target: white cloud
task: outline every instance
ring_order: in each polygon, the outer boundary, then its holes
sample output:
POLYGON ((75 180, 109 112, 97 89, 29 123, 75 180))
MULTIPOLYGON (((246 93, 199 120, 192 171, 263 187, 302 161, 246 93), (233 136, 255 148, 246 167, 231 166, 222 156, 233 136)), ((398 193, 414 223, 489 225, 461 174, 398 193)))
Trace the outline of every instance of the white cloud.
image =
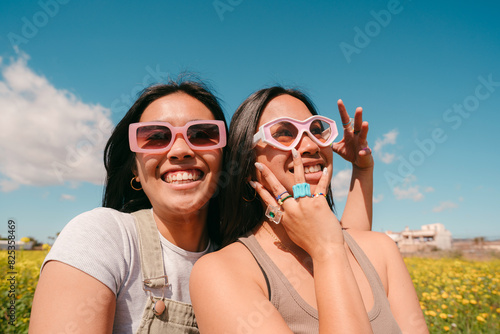
POLYGON ((84 181, 101 184, 105 176, 102 158, 103 149, 113 127, 110 117, 110 110, 100 105, 85 104, 73 94, 65 90, 55 88, 45 77, 35 73, 27 64, 28 56, 21 53, 18 59, 13 59, 7 65, 0 58, 0 69, 2 76, 0 83, 0 101, 2 116, 0 127, 0 191, 7 192, 17 189, 20 185, 39 186, 62 184, 66 182, 77 183, 84 181))
POLYGON ((373 203, 377 203, 381 202, 384 198, 384 195, 383 194, 379 194, 379 195, 373 197, 373 203))
POLYGON ((403 180, 401 186, 397 186, 393 188, 393 193, 397 200, 410 199, 414 201, 420 201, 424 199, 424 196, 422 192, 433 192, 434 188, 429 186, 422 190, 419 185, 414 185, 417 180, 416 175, 410 175, 403 180))
POLYGON ((434 207, 432 211, 435 212, 441 212, 445 210, 453 209, 458 207, 458 204, 455 203, 451 201, 443 201, 445 202, 441 202, 437 207, 434 207))
POLYGON ((347 197, 349 191, 352 171, 350 169, 346 169, 340 171, 332 177, 331 187, 332 187, 333 196, 334 200, 339 200, 343 199, 347 197))
POLYGON ((395 154, 386 153, 382 152, 378 152, 377 155, 378 157, 383 163, 388 164, 392 163, 393 162, 395 158, 395 154))
POLYGON ((383 163, 388 164, 392 163, 393 162, 395 158, 395 154, 388 153, 386 152, 382 152, 383 147, 389 144, 393 145, 396 144, 396 140, 398 135, 398 131, 395 129, 383 135, 383 139, 378 138, 375 140, 375 144, 373 148, 373 150, 376 155, 383 163))
POLYGON ((423 199, 424 198, 423 194, 419 191, 419 186, 412 186, 414 187, 409 187, 405 189, 398 187, 393 188, 393 192, 397 200, 406 199, 411 199, 414 201, 419 201, 423 199))
POLYGON ((73 195, 67 194, 62 194, 60 198, 60 200, 69 201, 73 201, 77 198, 73 195))

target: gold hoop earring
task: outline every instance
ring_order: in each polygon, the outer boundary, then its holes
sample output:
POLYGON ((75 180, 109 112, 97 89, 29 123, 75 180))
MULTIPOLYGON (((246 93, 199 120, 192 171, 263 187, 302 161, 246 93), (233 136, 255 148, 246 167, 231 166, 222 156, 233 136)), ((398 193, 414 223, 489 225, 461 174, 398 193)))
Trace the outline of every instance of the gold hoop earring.
MULTIPOLYGON (((142 186, 139 188, 134 187, 133 183, 134 179, 135 181, 137 177, 136 176, 132 178, 130 182, 130 184, 131 188, 137 191, 138 191, 142 190, 142 186)), ((140 184, 140 182, 136 181, 137 182, 140 184)))
POLYGON ((246 196, 242 196, 243 200, 245 200, 247 202, 251 202, 255 200, 257 193, 255 189, 256 188, 251 187, 247 182, 246 184, 248 188, 249 186, 252 190, 253 188, 254 194, 253 198, 249 200, 244 197, 246 196))

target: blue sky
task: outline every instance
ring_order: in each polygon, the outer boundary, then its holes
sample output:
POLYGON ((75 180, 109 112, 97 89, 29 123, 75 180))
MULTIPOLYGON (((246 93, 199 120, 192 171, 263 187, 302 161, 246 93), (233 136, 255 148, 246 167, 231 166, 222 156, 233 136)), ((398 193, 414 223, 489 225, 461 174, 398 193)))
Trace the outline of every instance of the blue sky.
MULTIPOLYGON (((310 95, 321 113, 340 122, 336 106, 337 99, 342 98, 350 112, 361 105, 370 124, 369 141, 375 155, 374 226, 375 231, 417 229, 423 224, 443 223, 456 238, 481 236, 500 239, 498 207, 500 197, 499 156, 496 151, 500 109, 500 23, 497 18, 500 7, 497 1, 261 1, 239 0, 202 1, 93 1, 59 0, 23 1, 5 0, 0 3, 0 158, 0 235, 7 236, 9 219, 15 220, 17 237, 30 236, 47 243, 75 215, 100 205, 102 193, 102 150, 111 129, 124 114, 143 87, 190 70, 210 82, 222 100, 228 120, 241 102, 253 91, 276 83, 301 88, 310 95)), ((335 159, 334 181, 336 204, 340 214, 344 205, 350 166, 340 159, 335 159)))

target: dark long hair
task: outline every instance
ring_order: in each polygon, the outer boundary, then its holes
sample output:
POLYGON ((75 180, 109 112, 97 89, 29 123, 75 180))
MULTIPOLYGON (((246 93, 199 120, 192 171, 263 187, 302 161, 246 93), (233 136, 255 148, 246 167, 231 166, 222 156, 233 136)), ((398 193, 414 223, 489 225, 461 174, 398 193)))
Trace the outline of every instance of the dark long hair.
MULTIPOLYGON (((271 100, 281 95, 289 95, 302 101, 313 115, 318 114, 312 101, 303 93, 295 89, 289 89, 279 86, 275 86, 257 91, 247 98, 238 108, 232 118, 229 131, 228 142, 224 164, 229 172, 227 186, 220 189, 223 196, 221 210, 222 214, 221 229, 223 236, 222 246, 227 245, 257 226, 263 218, 264 212, 261 201, 256 197, 255 190, 247 184, 249 177, 255 180, 255 165, 256 158, 253 146, 253 137, 264 109, 271 100)), ((327 200, 332 210, 334 205, 330 188, 327 195, 327 200)))
MULTIPOLYGON (((166 84, 153 85, 143 90, 140 96, 115 128, 106 145, 104 152, 104 163, 107 174, 102 202, 102 206, 112 208, 124 212, 132 212, 153 207, 143 190, 138 191, 131 189, 130 182, 134 175, 132 171, 135 167, 135 153, 130 150, 128 136, 129 124, 139 122, 141 116, 144 111, 151 103, 160 98, 174 93, 181 92, 187 94, 203 103, 212 113, 215 119, 225 121, 227 131, 227 125, 224 114, 218 99, 211 91, 206 84, 198 80, 183 80, 170 81, 166 84)), ((207 226, 210 239, 219 245, 221 240, 219 226, 220 220, 218 191, 210 200, 207 217, 207 226)))

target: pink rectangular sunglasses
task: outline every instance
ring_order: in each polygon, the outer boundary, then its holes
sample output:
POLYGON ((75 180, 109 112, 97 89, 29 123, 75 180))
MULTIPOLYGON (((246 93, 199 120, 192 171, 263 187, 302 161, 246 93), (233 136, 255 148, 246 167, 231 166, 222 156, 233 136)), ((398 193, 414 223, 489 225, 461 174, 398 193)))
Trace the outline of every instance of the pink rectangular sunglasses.
POLYGON ((254 136, 253 141, 254 146, 261 140, 265 143, 279 149, 288 151, 297 146, 301 139, 304 132, 317 144, 321 147, 326 147, 331 145, 338 134, 335 121, 323 116, 316 115, 301 121, 292 118, 284 117, 278 118, 261 126, 258 131, 254 136))
POLYGON ((181 134, 189 147, 194 150, 211 150, 221 148, 226 145, 226 132, 224 122, 219 120, 201 120, 197 121, 191 121, 180 127, 175 127, 167 122, 145 122, 133 123, 129 125, 129 144, 131 151, 138 153, 147 153, 158 154, 167 152, 172 146, 175 140, 177 134, 181 134))

